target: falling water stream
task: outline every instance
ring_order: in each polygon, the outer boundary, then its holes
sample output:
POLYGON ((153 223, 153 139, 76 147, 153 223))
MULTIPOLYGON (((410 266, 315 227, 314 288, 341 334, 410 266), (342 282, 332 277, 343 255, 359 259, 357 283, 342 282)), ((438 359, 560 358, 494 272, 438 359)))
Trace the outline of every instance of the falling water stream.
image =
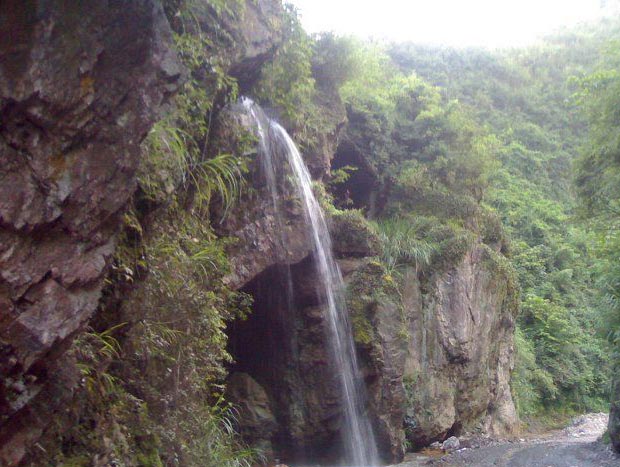
POLYGON ((323 212, 313 192, 311 178, 298 149, 288 133, 276 122, 267 118, 257 105, 248 99, 243 99, 243 105, 254 121, 258 132, 262 162, 274 207, 277 213, 278 193, 274 160, 279 153, 284 156, 292 171, 292 182, 303 205, 304 215, 313 244, 313 254, 318 274, 317 293, 327 301, 328 339, 335 371, 338 373, 343 402, 344 414, 342 438, 344 443, 345 463, 357 467, 378 466, 378 456, 373 431, 363 406, 365 392, 358 365, 344 294, 344 283, 338 266, 333 256, 331 239, 323 212))

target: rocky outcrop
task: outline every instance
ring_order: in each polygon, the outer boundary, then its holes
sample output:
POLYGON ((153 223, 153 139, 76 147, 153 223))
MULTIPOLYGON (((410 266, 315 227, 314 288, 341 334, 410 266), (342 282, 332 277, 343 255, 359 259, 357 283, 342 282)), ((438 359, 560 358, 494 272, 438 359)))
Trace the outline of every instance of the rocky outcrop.
MULTIPOLYGON (((256 1, 246 1, 240 21, 230 18, 224 23, 233 34, 235 47, 234 57, 229 73, 237 78, 242 89, 247 89, 258 79, 261 66, 274 56, 285 35, 285 22, 283 11, 282 2, 278 0, 260 0, 256 1)), ((205 28, 210 27, 206 23, 205 28)))
MULTIPOLYGON (((280 195, 274 206, 257 154, 251 153, 251 177, 252 190, 221 224, 220 229, 239 240, 230 249, 233 271, 227 280, 254 297, 254 309, 246 321, 232 323, 228 328, 229 349, 236 362, 231 370, 233 375, 246 373, 267 394, 278 428, 274 434, 264 431, 260 440, 250 433, 245 437, 255 445, 272 446, 277 455, 289 462, 334 461, 341 455, 342 404, 339 381, 329 354, 326 305, 316 289, 319 280, 310 256, 312 245, 300 202, 286 175, 287 160, 276 160, 279 176, 276 181, 280 195)), ((403 455, 399 427, 402 422, 398 414, 402 404, 391 394, 392 386, 398 387, 398 379, 389 369, 393 363, 387 350, 373 357, 372 367, 365 371, 365 377, 376 386, 371 403, 377 415, 377 431, 382 441, 382 454, 386 460, 397 460, 403 455)), ((360 212, 333 212, 328 216, 336 253, 340 258, 346 278, 367 264, 368 257, 378 254, 378 241, 360 212)), ((324 151, 310 151, 305 154, 308 163, 326 172, 325 156, 330 147, 335 148, 339 124, 334 123, 332 137, 324 136, 324 151)), ((243 133, 233 127, 252 128, 245 116, 234 112, 218 125, 221 134, 227 135, 243 133)), ((245 411, 247 419, 240 417, 241 431, 252 433, 257 406, 245 411)), ((390 345, 394 342, 392 330, 382 324, 380 331, 390 345)), ((398 306, 382 307, 379 312, 398 313, 398 306)), ((231 141, 230 135, 221 139, 231 141)))
POLYGON ((616 367, 616 373, 612 381, 611 398, 611 405, 608 426, 608 430, 613 447, 616 452, 620 452, 620 378, 618 375, 616 367))
MULTIPOLYGON (((229 251, 233 270, 226 281, 233 287, 241 287, 275 264, 296 264, 309 255, 312 246, 302 209, 294 189, 286 179, 281 177, 277 180, 278 190, 282 194, 274 205, 257 145, 247 144, 248 139, 255 139, 259 136, 255 121, 241 105, 237 104, 222 111, 214 125, 214 135, 211 144, 214 152, 244 154, 249 158, 249 190, 217 226, 218 233, 238 239, 229 251)), ((343 104, 334 91, 321 90, 316 97, 316 103, 323 111, 325 119, 322 123, 323 130, 314 136, 315 144, 302 154, 314 180, 321 180, 330 174, 330 163, 338 143, 346 118, 343 104)), ((283 155, 279 154, 274 164, 280 172, 288 170, 288 163, 283 155)), ((365 238, 365 224, 357 222, 361 230, 358 238, 365 238)), ((363 245, 362 255, 373 246, 363 245)), ((343 217, 342 222, 349 220, 343 217)))
MULTIPOLYGON (((317 277, 311 258, 297 264, 270 268, 251 281, 243 290, 254 297, 255 303, 252 315, 246 321, 233 323, 229 328, 230 350, 236 361, 232 371, 248 373, 262 388, 268 396, 278 428, 275 433, 263 432, 261 439, 246 437, 256 445, 272 445, 277 456, 291 463, 323 462, 328 464, 337 461, 342 454, 343 444, 341 438, 343 405, 338 376, 334 368, 327 341, 328 327, 326 306, 316 294, 317 277), (287 292, 286 283, 291 284, 291 290, 287 292)), ((399 378, 403 367, 392 353, 397 352, 398 338, 390 323, 398 322, 399 308, 394 304, 387 303, 376 308, 376 313, 384 315, 384 319, 375 321, 379 326, 377 333, 381 340, 372 345, 360 344, 359 349, 363 364, 362 372, 368 388, 369 410, 383 459, 390 461, 402 458, 401 430, 403 409, 403 393, 399 378)), ((339 261, 346 281, 355 280, 356 272, 372 266, 373 262, 366 257, 339 261)), ((239 419, 243 431, 252 431, 254 416, 239 419)), ((260 408, 254 407, 246 413, 255 413, 260 408)))
POLYGON ((277 428, 277 423, 273 414, 270 401, 263 387, 258 384, 252 377, 245 373, 238 372, 230 375, 227 382, 226 393, 227 400, 234 404, 237 418, 243 421, 239 429, 240 433, 247 442, 261 450, 266 457, 273 457, 273 448, 270 441, 277 428))
POLYGON ((405 394, 402 382, 406 351, 406 323, 399 292, 394 281, 381 264, 374 258, 360 258, 358 259, 344 259, 339 261, 348 289, 348 307, 361 367, 366 383, 369 409, 369 413, 380 455, 385 462, 394 462, 402 459, 404 452, 404 439, 402 430, 405 407, 405 394))
POLYGON ((487 246, 479 245, 468 251, 462 260, 453 267, 421 283, 415 271, 411 270, 404 276, 402 288, 404 308, 409 320, 409 337, 403 378, 407 399, 405 426, 406 437, 412 446, 420 447, 460 432, 476 430, 496 435, 506 435, 515 428, 517 418, 510 391, 509 383, 513 362, 513 335, 518 302, 515 281, 501 256, 487 246))
POLYGON ((349 309, 366 380, 372 417, 380 449, 386 460, 397 459, 403 454, 403 437, 412 448, 419 448, 463 431, 476 431, 501 436, 509 434, 515 429, 517 418, 510 391, 509 382, 512 366, 513 336, 518 299, 515 280, 504 258, 486 245, 475 244, 455 263, 426 277, 413 268, 405 270, 398 282, 387 274, 382 265, 370 259, 340 260, 349 288, 349 309))
POLYGON ((305 161, 314 180, 323 180, 331 174, 332 159, 340 142, 340 138, 347 121, 347 115, 345 107, 337 90, 332 86, 326 84, 318 87, 314 100, 317 107, 321 109, 321 125, 323 130, 314 135, 314 142, 304 152, 305 161))
POLYGON ((75 333, 79 331, 96 309, 108 260, 112 254, 120 215, 135 188, 135 172, 139 157, 139 145, 153 123, 162 104, 179 86, 181 70, 170 47, 171 34, 160 4, 153 0, 124 2, 90 1, 75 3, 32 1, 5 1, 0 7, 0 20, 3 30, 0 41, 0 244, 0 464, 8 466, 16 464, 71 394, 71 367, 61 360, 75 333))
MULTIPOLYGON (((274 161, 279 173, 276 181, 279 191, 285 194, 274 203, 268 184, 268 177, 264 170, 257 144, 246 145, 247 139, 256 140, 259 136, 255 120, 242 105, 238 104, 226 109, 221 113, 215 125, 213 145, 220 152, 244 154, 248 157, 249 175, 246 177, 250 185, 243 196, 217 226, 218 231, 224 236, 231 236, 236 240, 229 250, 232 268, 232 272, 226 279, 227 283, 236 288, 242 287, 262 272, 275 265, 298 263, 310 253, 312 247, 302 209, 293 189, 282 175, 289 165, 283 155, 277 154, 278 159, 274 161)), ((268 124, 265 120, 263 124, 266 129, 268 124)))

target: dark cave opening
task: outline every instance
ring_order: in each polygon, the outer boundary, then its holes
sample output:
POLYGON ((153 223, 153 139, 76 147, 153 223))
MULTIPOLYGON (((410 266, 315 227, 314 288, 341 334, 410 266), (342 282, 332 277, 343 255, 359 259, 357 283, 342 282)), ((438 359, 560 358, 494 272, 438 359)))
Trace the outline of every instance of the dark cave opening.
POLYGON ((349 208, 362 209, 369 218, 374 218, 382 211, 387 200, 387 186, 380 178, 375 168, 368 164, 364 156, 354 144, 345 139, 339 145, 332 164, 333 170, 345 169, 349 174, 348 179, 344 182, 334 186, 333 191, 336 200, 341 208, 349 208), (346 170, 346 167, 354 167, 353 171, 346 170))
MULTIPOLYGON (((268 445, 269 456, 290 463, 330 463, 339 457, 342 444, 340 440, 341 407, 339 398, 338 383, 326 354, 324 315, 316 286, 315 272, 312 259, 308 257, 296 265, 275 265, 264 271, 247 284, 242 290, 254 298, 252 313, 244 320, 238 320, 229 324, 226 331, 228 338, 228 350, 234 360, 229 369, 231 375, 243 374, 255 381, 265 392, 276 426, 268 435, 269 440, 259 439, 258 429, 244 427, 245 420, 239 420, 240 431, 248 443, 268 445)), ((253 401, 241 401, 244 406, 253 405, 253 401)))

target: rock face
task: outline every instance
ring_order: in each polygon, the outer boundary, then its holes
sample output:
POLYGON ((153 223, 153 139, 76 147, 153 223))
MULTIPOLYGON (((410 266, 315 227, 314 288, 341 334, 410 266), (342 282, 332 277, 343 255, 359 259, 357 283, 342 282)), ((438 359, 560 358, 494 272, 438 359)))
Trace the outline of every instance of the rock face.
MULTIPOLYGON (((342 420, 342 403, 338 376, 333 369, 326 339, 328 322, 326 307, 316 293, 316 272, 309 257, 299 263, 289 266, 274 266, 247 284, 244 290, 255 298, 255 308, 247 321, 236 323, 229 328, 230 350, 236 361, 234 370, 249 373, 269 396, 278 429, 271 437, 264 431, 260 440, 253 439, 256 445, 271 443, 278 457, 285 459, 288 463, 323 462, 334 462, 341 454, 342 443, 339 437, 342 420), (291 285, 293 301, 289 302, 286 287, 288 281, 291 285)), ((393 358, 392 353, 397 351, 397 334, 391 326, 400 314, 397 306, 387 303, 375 309, 378 314, 384 314, 385 319, 377 321, 380 340, 373 346, 360 345, 359 349, 363 362, 362 372, 367 383, 370 415, 383 458, 388 461, 402 458, 401 431, 404 399, 399 377, 403 369, 396 364, 404 361, 404 354, 399 360, 393 358)), ((357 272, 369 266, 372 261, 366 258, 340 261, 346 281, 353 281, 357 272)), ((251 428, 253 416, 246 420, 240 419, 242 426, 251 428)))
POLYGON ((347 122, 347 116, 345 107, 341 100, 337 90, 328 85, 319 86, 315 99, 315 104, 322 109, 321 118, 321 122, 325 129, 324 131, 316 135, 316 142, 312 144, 304 154, 308 168, 313 178, 319 180, 323 180, 325 176, 331 174, 331 163, 339 143, 341 134, 347 122))
POLYGON ((411 445, 420 447, 454 434, 459 434, 463 429, 478 430, 497 435, 507 434, 514 428, 517 418, 510 391, 509 383, 512 366, 513 336, 516 309, 516 291, 513 284, 496 262, 498 258, 488 246, 478 246, 469 251, 459 264, 421 284, 413 270, 404 276, 403 300, 409 319, 409 343, 403 379, 407 396, 407 415, 405 419, 405 433, 411 445))
POLYGON ((414 449, 465 431, 479 431, 495 435, 510 434, 516 425, 517 419, 509 388, 517 294, 516 285, 501 256, 487 245, 476 244, 452 267, 425 277, 412 269, 406 270, 398 284, 379 264, 370 259, 341 261, 342 272, 348 277, 349 305, 356 340, 366 378, 372 417, 380 449, 386 460, 397 459, 403 454, 403 436, 414 449))
MULTIPOLYGON (((249 157, 249 173, 248 178, 251 188, 248 192, 224 218, 217 227, 221 234, 233 237, 237 240, 230 250, 230 256, 233 271, 226 280, 233 287, 240 288, 269 268, 278 264, 291 264, 298 263, 310 253, 312 246, 304 218, 303 209, 297 202, 293 187, 289 186, 284 178, 280 176, 276 181, 279 192, 284 193, 274 203, 268 184, 268 178, 264 171, 257 144, 244 149, 243 144, 250 134, 253 139, 259 137, 255 120, 243 106, 239 104, 222 111, 215 126, 214 146, 221 152, 246 153, 249 157)), ((285 169, 288 163, 282 154, 273 163, 285 169)))
POLYGON ((273 57, 282 41, 284 36, 283 12, 282 3, 277 0, 260 0, 256 1, 245 1, 241 23, 231 19, 229 28, 233 33, 237 47, 230 74, 238 78, 242 89, 247 88, 258 78, 260 68, 267 60, 273 57))
POLYGON ((270 401, 264 389, 252 377, 245 373, 233 373, 228 379, 226 394, 227 400, 234 404, 238 414, 238 418, 244 421, 240 431, 244 439, 254 446, 258 447, 268 457, 273 457, 273 451, 270 440, 277 428, 277 424, 272 411, 270 401))
POLYGON ((274 57, 286 34, 286 19, 282 2, 278 0, 240 0, 217 7, 218 3, 208 2, 198 2, 170 1, 168 15, 175 31, 179 33, 201 33, 210 39, 205 51, 213 62, 223 67, 227 74, 237 78, 240 90, 246 91, 259 79, 262 65, 274 57), (177 9, 185 4, 191 11, 191 21, 186 21, 177 9))
MULTIPOLYGON (((342 419, 342 405, 338 376, 332 367, 326 338, 328 325, 324 299, 316 294, 316 285, 319 281, 310 256, 312 245, 299 201, 285 175, 276 181, 280 194, 275 207, 258 160, 254 154, 250 178, 253 190, 221 225, 223 231, 241 240, 231 248, 233 271, 228 281, 254 297, 255 308, 247 321, 234 323, 229 326, 230 351, 237 362, 231 371, 248 374, 268 395, 278 427, 274 435, 264 431, 262 439, 251 439, 257 445, 272 445, 277 455, 291 462, 318 461, 330 462, 338 458, 343 444, 339 438, 342 419)), ((359 351, 368 353, 369 364, 362 370, 370 386, 369 402, 383 456, 390 461, 402 457, 401 431, 403 391, 400 382, 404 360, 402 352, 400 366, 392 357, 398 340, 391 321, 387 319, 378 323, 381 342, 378 348, 367 346, 359 351)), ((355 272, 368 266, 368 258, 377 254, 378 241, 359 213, 337 213, 331 213, 330 222, 335 252, 341 259, 345 280, 353 278, 355 272)), ((332 132, 323 135, 321 144, 306 154, 307 162, 321 177, 329 167, 329 148, 336 148, 342 119, 332 118, 332 132)), ((241 133, 230 128, 252 126, 244 116, 232 113, 219 126, 221 136, 241 133)), ((400 316, 398 305, 391 303, 372 308, 378 313, 393 317, 400 316)), ((242 431, 252 431, 254 417, 249 416, 247 421, 241 420, 242 431)), ((284 168, 288 162, 279 159, 278 163, 284 168)))
POLYGON ((3 32, 0 43, 0 225, 0 464, 15 465, 49 422, 54 411, 71 393, 71 369, 60 361, 73 336, 93 314, 99 298, 106 265, 114 250, 114 240, 121 213, 135 187, 135 171, 139 156, 139 145, 154 121, 163 102, 179 86, 181 70, 170 47, 170 31, 160 4, 153 0, 140 0, 128 2, 90 1, 74 3, 31 1, 4 1, 0 7, 0 22, 3 32))
POLYGON ((348 289, 348 306, 361 367, 366 383, 370 416, 379 452, 384 462, 395 462, 401 460, 404 454, 403 433, 402 428, 406 405, 405 393, 402 382, 407 344, 405 330, 406 320, 396 283, 387 273, 382 265, 373 258, 343 259, 340 264, 348 289))
POLYGON ((617 372, 612 382, 611 399, 611 405, 608 425, 608 429, 613 447, 618 452, 620 452, 620 378, 617 372))

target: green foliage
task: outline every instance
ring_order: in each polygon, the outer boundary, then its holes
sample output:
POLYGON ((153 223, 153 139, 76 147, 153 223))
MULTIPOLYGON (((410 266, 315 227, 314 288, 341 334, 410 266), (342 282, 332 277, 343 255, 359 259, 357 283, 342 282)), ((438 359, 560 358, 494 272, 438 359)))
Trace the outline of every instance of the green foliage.
MULTIPOLYGON (((470 111, 455 100, 447 100, 441 94, 441 89, 431 85, 413 72, 406 73, 399 69, 381 46, 374 44, 353 44, 352 60, 359 71, 342 86, 341 95, 346 104, 349 123, 347 130, 349 144, 339 155, 349 161, 356 160, 362 177, 372 177, 379 192, 396 185, 396 198, 411 204, 420 205, 414 198, 422 196, 427 199, 443 195, 450 196, 458 202, 461 198, 471 198, 474 206, 480 202, 490 182, 490 175, 497 166, 496 156, 501 142, 475 122, 470 111)), ((358 173, 354 174, 346 188, 355 184, 358 173)), ((467 217, 471 213, 461 213, 460 217, 467 217)), ((437 200, 440 207, 444 200, 437 200)))
POLYGON ((577 177, 577 183, 584 206, 589 214, 606 215, 616 219, 620 211, 619 201, 620 197, 618 162, 620 158, 620 137, 617 130, 620 114, 617 105, 620 98, 620 54, 616 47, 607 54, 604 67, 581 81, 581 89, 580 99, 586 109, 590 123, 590 132, 588 142, 583 155, 579 162, 577 177))
POLYGON ((239 439, 239 435, 234 430, 235 419, 233 409, 220 398, 214 404, 194 407, 190 410, 181 410, 181 417, 177 418, 179 430, 187 432, 186 444, 183 445, 187 465, 205 467, 253 467, 260 459, 260 454, 254 450, 243 446, 239 439))
POLYGON ((155 124, 144 144, 144 150, 147 156, 140 169, 139 184, 145 198, 151 202, 161 204, 172 196, 193 191, 196 204, 201 213, 207 217, 212 197, 216 194, 222 205, 224 215, 240 195, 245 182, 244 175, 247 171, 245 161, 239 156, 228 154, 218 154, 210 158, 205 157, 205 148, 198 145, 197 139, 185 130, 173 126, 174 118, 169 117, 155 124))
POLYGON ((601 264, 595 255, 596 236, 575 219, 575 199, 570 168, 585 138, 586 120, 573 99, 577 81, 586 87, 581 100, 595 100, 596 126, 590 153, 581 164, 580 186, 592 209, 597 203, 610 215, 616 210, 614 192, 620 194, 617 173, 613 171, 620 140, 611 122, 619 122, 618 104, 610 96, 620 96, 615 59, 607 59, 608 69, 585 80, 575 79, 599 62, 601 45, 610 32, 619 30, 617 25, 569 32, 528 49, 500 52, 459 50, 398 44, 385 51, 379 44, 352 44, 357 73, 340 88, 349 116, 346 145, 339 156, 359 170, 333 190, 338 194, 353 193, 354 207, 365 208, 378 219, 378 230, 384 247, 382 260, 391 271, 410 263, 423 273, 452 266, 478 239, 509 254, 521 288, 524 312, 519 319, 518 354, 513 391, 521 415, 530 416, 599 409, 607 398, 609 355, 596 323, 601 315, 593 291, 592 267, 601 264), (363 198, 357 185, 371 184, 376 195, 363 198), (435 228, 426 231, 418 227, 432 217, 435 228), (378 210, 369 206, 382 196, 385 201, 378 210), (504 229, 513 240, 509 248, 504 229))
POLYGON ((351 174, 358 170, 358 167, 348 165, 340 168, 332 170, 331 173, 330 179, 328 182, 329 186, 339 185, 344 183, 350 178, 351 174))
POLYGON ((121 323, 101 332, 97 332, 93 330, 80 335, 75 345, 76 351, 75 353, 78 361, 78 367, 82 376, 84 385, 87 391, 94 400, 103 400, 118 390, 117 383, 117 379, 107 371, 108 365, 115 359, 120 357, 121 347, 118 341, 114 336, 114 332, 128 323, 121 323))
MULTIPOLYGON (((598 300, 596 304, 603 318, 600 324, 603 333, 612 347, 613 369, 611 392, 612 408, 617 406, 620 369, 618 362, 620 362, 620 271, 618 260, 620 252, 620 242, 618 234, 620 223, 620 191, 618 183, 620 179, 620 115, 618 108, 620 101, 620 54, 616 35, 598 69, 589 76, 581 81, 580 100, 588 116, 590 124, 589 138, 577 167, 577 181, 582 207, 582 216, 589 219, 596 235, 595 251, 598 261, 594 270, 598 292, 598 300)), ((610 426, 611 436, 617 437, 618 426, 610 426)))
POLYGON ((428 220, 423 218, 408 219, 398 218, 384 219, 378 223, 379 236, 382 246, 382 260, 388 272, 393 275, 401 267, 405 265, 413 265, 417 270, 429 265, 433 254, 437 252, 438 245, 424 238, 428 236, 428 220))
POLYGON ((350 38, 337 36, 332 33, 322 33, 313 39, 312 74, 319 86, 326 86, 339 88, 352 79, 362 70, 361 64, 356 62, 354 52, 357 45, 354 39, 350 38))
POLYGON ((225 73, 229 58, 225 51, 227 47, 232 47, 233 38, 227 35, 222 18, 239 18, 243 12, 244 3, 238 0, 227 2, 212 0, 205 2, 183 1, 177 2, 168 2, 165 6, 177 25, 174 38, 177 51, 189 75, 182 89, 175 98, 174 109, 167 117, 154 125, 144 143, 143 150, 145 157, 139 173, 139 185, 146 200, 157 205, 167 201, 173 196, 179 198, 189 198, 198 208, 203 216, 207 217, 214 194, 223 206, 221 211, 225 214, 240 193, 244 182, 243 176, 247 170, 242 154, 209 153, 211 122, 215 101, 231 102, 237 99, 238 88, 236 80, 225 73), (210 24, 210 28, 205 28, 203 24, 210 24))
POLYGON ((262 104, 267 104, 275 107, 280 110, 282 118, 291 125, 294 131, 301 134, 302 140, 306 136, 307 128, 317 123, 308 121, 316 117, 313 101, 315 94, 315 81, 312 75, 312 67, 311 60, 313 52, 313 44, 311 39, 303 29, 294 6, 286 5, 286 14, 283 20, 287 23, 284 29, 287 33, 284 43, 277 51, 274 59, 262 68, 260 80, 254 87, 254 94, 262 104))
POLYGON ((100 310, 92 326, 96 329, 81 336, 75 348, 85 387, 81 418, 57 446, 63 446, 54 465, 91 465, 93 457, 106 458, 116 465, 160 467, 164 465, 213 466, 233 467, 254 465, 257 455, 243 446, 233 431, 228 407, 221 402, 226 364, 232 360, 226 349, 225 327, 228 321, 246 316, 250 306, 250 297, 227 287, 222 279, 230 270, 225 250, 231 240, 217 238, 210 224, 215 209, 224 216, 243 190, 246 166, 242 151, 222 152, 211 146, 211 120, 216 104, 237 100, 236 81, 225 73, 234 39, 228 25, 241 15, 245 2, 213 0, 204 1, 165 1, 164 6, 175 31, 174 38, 179 55, 188 72, 187 80, 166 118, 155 125, 144 142, 142 164, 139 168, 138 188, 131 210, 125 215, 123 228, 100 310))

